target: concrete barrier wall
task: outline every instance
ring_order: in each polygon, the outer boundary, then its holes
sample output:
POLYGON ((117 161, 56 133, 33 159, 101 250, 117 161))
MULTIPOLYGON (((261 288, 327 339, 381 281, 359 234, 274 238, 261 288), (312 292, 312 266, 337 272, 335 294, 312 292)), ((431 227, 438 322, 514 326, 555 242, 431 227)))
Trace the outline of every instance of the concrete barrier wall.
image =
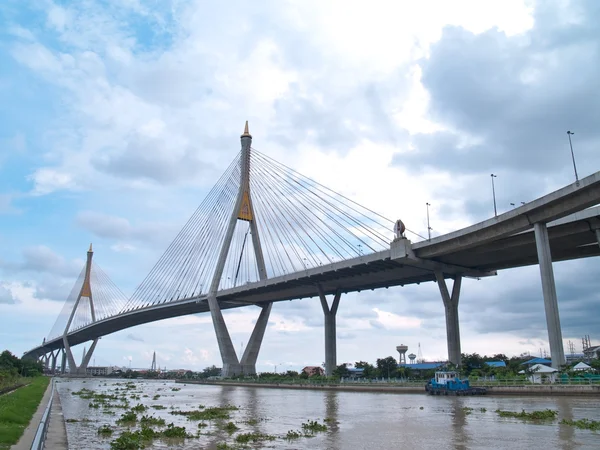
MULTIPOLYGON (((421 393, 425 394, 425 383, 421 386, 381 385, 340 384, 322 385, 275 383, 249 383, 229 381, 195 381, 177 380, 178 383, 249 387, 264 388, 287 389, 322 390, 348 391, 351 392, 370 392, 393 393, 399 394, 406 393, 421 393)), ((526 395, 558 396, 562 395, 569 396, 596 396, 600 395, 600 385, 523 385, 521 386, 500 386, 486 387, 488 395, 526 395)))

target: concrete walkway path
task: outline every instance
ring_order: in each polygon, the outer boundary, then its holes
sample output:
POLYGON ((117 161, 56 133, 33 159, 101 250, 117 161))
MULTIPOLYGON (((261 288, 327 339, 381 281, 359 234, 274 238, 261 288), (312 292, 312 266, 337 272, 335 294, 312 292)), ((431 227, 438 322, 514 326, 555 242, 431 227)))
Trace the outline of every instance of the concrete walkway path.
MULTIPOLYGON (((66 431, 60 400, 58 393, 55 388, 54 400, 50 415, 50 420, 45 448, 50 450, 68 450, 66 431), (49 440, 52 436, 52 441, 49 440)), ((40 403, 29 424, 24 431, 19 441, 11 447, 11 450, 30 450, 37 431, 38 426, 41 421, 44 412, 50 399, 51 389, 51 382, 44 394, 40 403)))

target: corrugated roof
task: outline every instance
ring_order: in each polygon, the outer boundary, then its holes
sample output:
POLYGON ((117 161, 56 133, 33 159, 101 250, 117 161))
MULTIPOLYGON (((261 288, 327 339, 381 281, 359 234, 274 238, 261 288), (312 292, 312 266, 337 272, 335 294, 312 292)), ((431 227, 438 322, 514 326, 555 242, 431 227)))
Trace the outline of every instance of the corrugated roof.
POLYGON ((522 365, 541 364, 551 364, 551 360, 550 360, 543 358, 534 358, 530 360, 523 363, 522 364, 522 365))
POLYGON ((403 364, 399 364, 398 367, 405 367, 410 368, 416 370, 425 370, 436 369, 445 364, 441 362, 423 362, 425 363, 403 364))
POLYGON ((503 361, 486 361, 485 364, 491 367, 497 367, 495 368, 502 367, 506 367, 506 363, 503 361))

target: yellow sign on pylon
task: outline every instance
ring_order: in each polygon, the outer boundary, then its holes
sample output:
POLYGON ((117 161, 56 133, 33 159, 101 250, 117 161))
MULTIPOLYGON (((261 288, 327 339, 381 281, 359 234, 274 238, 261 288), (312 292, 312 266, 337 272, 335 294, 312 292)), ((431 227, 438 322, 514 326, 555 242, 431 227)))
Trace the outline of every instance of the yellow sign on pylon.
POLYGON ((238 215, 238 219, 247 221, 251 221, 253 220, 251 207, 250 206, 250 200, 249 195, 247 191, 244 191, 242 200, 239 213, 238 215))
POLYGON ((90 285, 89 280, 85 280, 82 287, 81 293, 81 297, 86 297, 90 298, 91 296, 91 289, 90 285))

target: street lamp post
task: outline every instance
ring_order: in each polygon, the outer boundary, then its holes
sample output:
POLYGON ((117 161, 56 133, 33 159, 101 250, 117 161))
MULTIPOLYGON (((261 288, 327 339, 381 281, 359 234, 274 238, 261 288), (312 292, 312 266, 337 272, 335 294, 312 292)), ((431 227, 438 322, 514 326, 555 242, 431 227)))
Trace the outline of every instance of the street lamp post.
POLYGON ((491 179, 493 196, 494 212, 495 216, 497 216, 497 209, 496 202, 495 191, 494 178, 498 177, 494 174, 491 174, 491 179))
POLYGON ((427 201, 426 205, 427 209, 427 224, 428 236, 428 240, 431 240, 431 233, 432 227, 431 229, 430 225, 429 206, 431 206, 427 201))
POLYGON ((574 132, 568 131, 567 132, 569 140, 570 147, 575 176, 576 180, 576 185, 579 186, 579 182, 574 155, 573 147, 572 144, 571 135, 574 135, 574 132))

